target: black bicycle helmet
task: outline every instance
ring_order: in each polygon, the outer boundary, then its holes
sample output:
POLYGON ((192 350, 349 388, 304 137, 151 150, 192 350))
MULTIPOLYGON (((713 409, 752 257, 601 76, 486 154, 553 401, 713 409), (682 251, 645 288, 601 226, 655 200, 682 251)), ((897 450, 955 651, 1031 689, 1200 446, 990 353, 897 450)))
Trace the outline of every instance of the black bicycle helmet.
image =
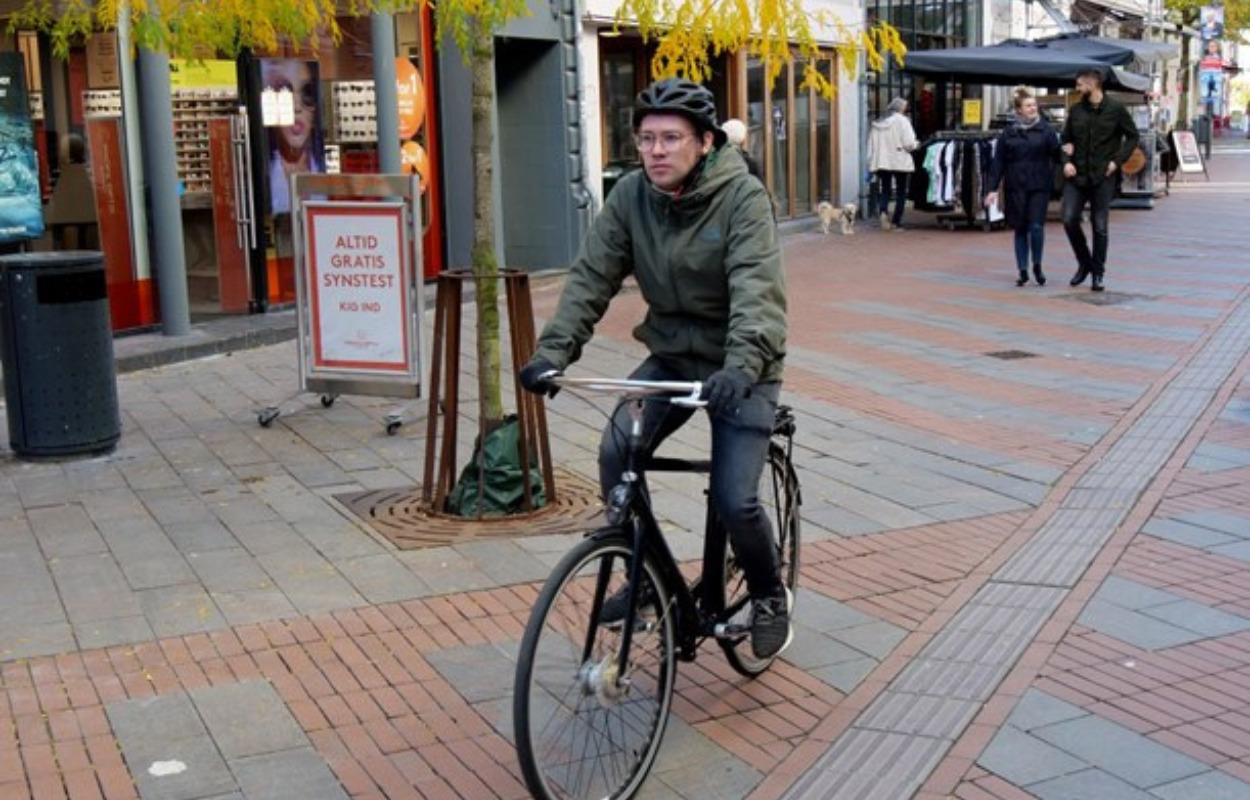
POLYGON ((726 134, 717 123, 715 102, 711 91, 700 85, 682 78, 669 78, 652 84, 637 95, 633 113, 633 126, 636 131, 646 116, 653 113, 678 114, 691 120, 700 132, 713 132, 715 145, 719 147, 727 141, 726 134))

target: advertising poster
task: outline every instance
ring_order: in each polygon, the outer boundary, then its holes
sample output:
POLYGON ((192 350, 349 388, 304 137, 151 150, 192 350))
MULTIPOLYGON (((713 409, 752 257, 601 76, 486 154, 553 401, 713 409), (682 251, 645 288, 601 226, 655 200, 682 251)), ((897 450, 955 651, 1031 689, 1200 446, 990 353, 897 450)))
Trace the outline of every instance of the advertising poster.
POLYGON ((44 226, 40 179, 24 75, 22 56, 19 52, 0 52, 0 243, 12 243, 37 238, 44 234, 44 226))
POLYGON ((392 203, 354 203, 349 205, 306 203, 307 270, 310 301, 313 367, 325 370, 354 370, 402 374, 410 368, 408 325, 410 310, 406 267, 403 255, 406 242, 403 205, 392 203))
POLYGON ((325 153, 321 117, 318 63, 295 59, 260 59, 261 114, 266 130, 268 144, 270 212, 274 214, 290 213, 290 179, 297 173, 325 173, 325 153))
POLYGON ((1224 38, 1224 6, 1201 6, 1200 11, 1200 29, 1201 39, 1204 43, 1211 40, 1219 40, 1224 38))
POLYGON ((401 169, 404 175, 418 174, 422 193, 428 191, 430 167, 428 155, 419 138, 426 116, 426 102, 422 78, 418 69, 408 57, 398 57, 396 61, 397 89, 401 147, 401 169))

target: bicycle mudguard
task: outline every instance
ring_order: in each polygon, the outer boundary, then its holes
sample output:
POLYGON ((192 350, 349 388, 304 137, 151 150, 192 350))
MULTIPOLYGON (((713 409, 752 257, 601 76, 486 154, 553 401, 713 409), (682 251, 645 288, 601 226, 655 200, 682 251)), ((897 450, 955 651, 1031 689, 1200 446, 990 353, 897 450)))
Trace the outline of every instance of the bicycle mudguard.
POLYGON ((586 532, 582 535, 584 539, 603 539, 612 536, 626 536, 628 535, 622 525, 607 525, 586 532))

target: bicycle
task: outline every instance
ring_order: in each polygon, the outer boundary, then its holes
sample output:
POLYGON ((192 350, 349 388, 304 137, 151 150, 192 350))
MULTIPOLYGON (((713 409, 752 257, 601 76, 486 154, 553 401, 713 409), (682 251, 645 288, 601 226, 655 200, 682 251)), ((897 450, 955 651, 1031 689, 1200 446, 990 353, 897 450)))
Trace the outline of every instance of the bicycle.
MULTIPOLYGON (((652 457, 641 465, 643 404, 647 401, 701 407, 701 383, 559 377, 552 383, 564 389, 619 393, 630 412, 626 469, 606 502, 607 526, 591 531, 555 566, 536 601, 519 649, 513 704, 515 743, 526 786, 538 800, 572 800, 632 797, 645 780, 656 757, 671 708, 677 660, 693 661, 702 642, 710 638, 718 642, 734 671, 751 678, 767 670, 777 657, 756 658, 749 642, 750 606, 742 570, 710 503, 706 514, 701 573, 688 582, 664 537, 641 483, 640 472, 709 472, 710 461, 652 457), (621 620, 605 620, 604 603, 623 594, 626 609, 621 620)), ((798 580, 800 487, 791 459, 795 421, 790 407, 778 406, 759 496, 773 522, 783 583, 792 596, 798 580)))

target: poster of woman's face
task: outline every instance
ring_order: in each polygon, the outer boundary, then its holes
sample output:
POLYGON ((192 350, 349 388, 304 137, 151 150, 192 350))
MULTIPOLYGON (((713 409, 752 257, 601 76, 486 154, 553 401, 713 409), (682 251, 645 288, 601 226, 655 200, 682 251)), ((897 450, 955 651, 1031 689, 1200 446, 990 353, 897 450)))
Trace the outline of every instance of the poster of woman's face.
POLYGON ((261 91, 268 90, 279 94, 288 93, 292 100, 293 116, 280 122, 289 123, 267 126, 269 161, 271 212, 275 214, 290 212, 290 176, 296 173, 324 173, 324 147, 319 100, 318 65, 314 62, 292 59, 261 59, 261 91))

